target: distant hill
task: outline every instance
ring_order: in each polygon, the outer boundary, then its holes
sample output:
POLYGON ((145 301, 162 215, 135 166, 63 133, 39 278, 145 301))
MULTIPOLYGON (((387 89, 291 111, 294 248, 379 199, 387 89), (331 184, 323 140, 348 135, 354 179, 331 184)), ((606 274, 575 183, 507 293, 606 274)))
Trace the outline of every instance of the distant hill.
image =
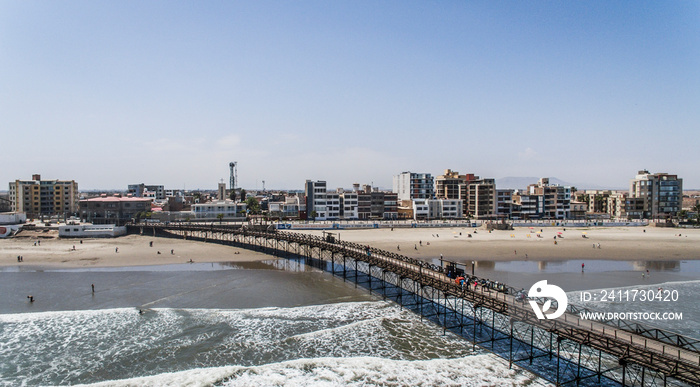
MULTIPOLYGON (((540 177, 505 177, 496 179, 496 187, 499 189, 524 189, 531 184, 535 184, 539 181, 540 177)), ((593 184, 583 184, 564 181, 555 177, 549 177, 550 184, 557 184, 563 186, 568 186, 575 187, 580 190, 585 189, 611 189, 593 184)))

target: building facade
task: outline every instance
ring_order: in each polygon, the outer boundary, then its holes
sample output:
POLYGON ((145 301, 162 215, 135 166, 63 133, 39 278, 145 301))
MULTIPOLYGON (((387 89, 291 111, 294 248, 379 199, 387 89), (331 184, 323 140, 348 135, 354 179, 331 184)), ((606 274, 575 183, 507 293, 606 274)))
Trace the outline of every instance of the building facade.
POLYGON ((328 217, 326 198, 327 186, 326 181, 316 181, 306 180, 305 187, 306 206, 307 216, 309 218, 317 220, 326 220, 328 217))
POLYGON ((215 201, 204 203, 197 203, 192 205, 192 211, 195 218, 200 220, 204 219, 213 220, 236 220, 245 219, 247 215, 247 206, 245 202, 234 202, 230 200, 225 200, 223 201, 215 201))
POLYGON ((640 198, 643 202, 643 218, 654 219, 674 217, 682 208, 682 179, 676 175, 672 175, 665 173, 657 173, 653 174, 646 170, 641 170, 630 182, 629 198, 640 198))
POLYGON ((104 194, 99 197, 80 200, 80 218, 88 222, 95 224, 113 224, 120 225, 130 221, 134 218, 136 218, 138 213, 151 212, 151 199, 145 198, 140 198, 129 196, 123 197, 119 194, 115 194, 111 197, 104 194))
POLYGON ((140 184, 132 184, 128 185, 127 193, 132 195, 134 197, 146 197, 158 200, 162 200, 166 198, 166 193, 163 185, 146 185, 142 183, 140 184))
POLYGON ((431 174, 427 173, 420 173, 404 172, 393 177, 393 187, 392 191, 397 194, 398 200, 427 199, 431 199, 435 197, 434 186, 434 180, 431 174))
POLYGON ((9 183, 9 196, 11 211, 16 212, 24 212, 30 217, 61 215, 66 215, 78 212, 78 184, 73 180, 42 180, 40 175, 36 174, 32 176, 32 180, 17 180, 9 183))

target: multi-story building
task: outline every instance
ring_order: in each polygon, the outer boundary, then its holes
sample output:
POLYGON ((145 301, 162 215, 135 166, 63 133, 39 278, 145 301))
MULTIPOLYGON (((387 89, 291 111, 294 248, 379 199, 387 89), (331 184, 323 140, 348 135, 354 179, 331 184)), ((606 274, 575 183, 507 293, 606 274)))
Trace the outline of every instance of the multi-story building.
POLYGON ((467 175, 460 175, 459 172, 448 169, 442 175, 435 177, 435 194, 436 198, 453 199, 459 199, 464 200, 466 196, 467 175))
POLYGON ((542 217, 542 212, 544 205, 544 196, 542 195, 532 194, 526 191, 524 192, 517 190, 512 194, 513 202, 511 212, 511 219, 518 219, 526 220, 531 219, 538 219, 542 217))
POLYGON ((398 200, 427 199, 431 199, 435 197, 434 186, 434 180, 431 174, 427 173, 420 173, 405 172, 393 177, 393 192, 397 194, 398 200))
POLYGON ((236 202, 229 200, 225 200, 223 201, 215 201, 204 203, 197 203, 192 205, 192 211, 196 219, 221 220, 229 220, 233 219, 238 220, 246 218, 247 214, 247 206, 245 202, 236 202))
POLYGON ((341 216, 341 198, 340 194, 337 190, 336 192, 326 192, 326 209, 327 213, 326 218, 330 220, 339 219, 341 216))
POLYGON ((448 219, 458 219, 463 217, 463 201, 460 199, 417 199, 412 201, 413 207, 413 212, 414 220, 448 219))
POLYGON ((140 184, 132 184, 128 185, 128 194, 130 194, 134 197, 146 197, 158 200, 162 200, 166 198, 166 193, 163 185, 146 185, 142 183, 140 184))
POLYGON ((326 201, 327 189, 326 181, 316 181, 306 180, 305 186, 306 206, 307 217, 317 220, 325 220, 328 218, 328 214, 326 201))
POLYGON ((347 219, 359 219, 358 206, 358 192, 350 192, 340 191, 341 211, 340 218, 347 219))
POLYGON ((467 186, 467 209, 466 209, 468 216, 472 216, 477 219, 492 219, 496 218, 497 211, 496 207, 497 201, 496 188, 495 179, 487 178, 481 179, 475 176, 473 180, 468 181, 467 186))
POLYGON ((542 197, 541 218, 546 219, 567 219, 570 215, 571 187, 554 184, 550 184, 548 178, 541 178, 537 184, 528 185, 527 190, 530 195, 537 195, 542 197))
POLYGON ((644 201, 643 210, 645 218, 666 218, 676 216, 682 207, 682 179, 676 175, 672 175, 665 173, 658 173, 652 174, 647 170, 641 170, 630 182, 630 188, 629 192, 631 198, 640 198, 644 201))
POLYGON ((11 211, 16 212, 22 212, 26 213, 28 217, 59 215, 66 215, 78 212, 78 184, 73 180, 69 181, 65 180, 42 180, 39 174, 32 175, 32 180, 17 180, 9 183, 9 196, 11 211))
POLYGON ((284 201, 279 201, 269 202, 269 214, 271 218, 298 218, 300 215, 300 201, 299 196, 288 196, 284 198, 284 201))
POLYGON ((99 197, 81 200, 79 202, 81 219, 94 224, 115 224, 120 225, 130 221, 137 216, 137 214, 151 211, 151 199, 133 197, 129 195, 123 198, 119 193, 112 196, 108 196, 103 194, 99 197))
POLYGON ((499 219, 509 219, 511 218, 513 202, 513 189, 496 189, 496 214, 499 219))

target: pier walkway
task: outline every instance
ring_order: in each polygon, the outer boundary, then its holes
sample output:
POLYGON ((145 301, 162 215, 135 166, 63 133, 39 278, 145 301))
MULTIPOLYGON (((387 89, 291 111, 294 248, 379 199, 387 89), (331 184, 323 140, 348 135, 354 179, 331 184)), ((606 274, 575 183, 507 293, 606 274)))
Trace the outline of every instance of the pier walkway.
MULTIPOLYGON (((256 250, 290 259, 302 259, 345 280, 350 280, 421 314, 449 330, 470 340, 474 345, 490 351, 559 385, 566 386, 681 386, 685 385, 700 386, 700 341, 663 330, 617 321, 594 322, 580 319, 580 312, 591 311, 570 305, 564 315, 556 319, 538 319, 529 304, 515 297, 518 290, 503 285, 494 289, 483 286, 461 287, 446 275, 444 268, 421 260, 363 245, 305 234, 275 230, 262 226, 247 226, 175 224, 129 225, 130 232, 157 236, 172 237, 226 244, 256 250)), ((472 283, 479 278, 466 275, 472 283)))

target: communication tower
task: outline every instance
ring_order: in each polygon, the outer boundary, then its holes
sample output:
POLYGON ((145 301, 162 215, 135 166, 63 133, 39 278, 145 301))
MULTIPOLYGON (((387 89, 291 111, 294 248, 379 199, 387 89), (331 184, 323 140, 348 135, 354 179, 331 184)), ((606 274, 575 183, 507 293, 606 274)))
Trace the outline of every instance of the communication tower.
POLYGON ((234 191, 235 189, 237 177, 237 162, 235 161, 229 163, 230 173, 230 187, 231 191, 234 191))

